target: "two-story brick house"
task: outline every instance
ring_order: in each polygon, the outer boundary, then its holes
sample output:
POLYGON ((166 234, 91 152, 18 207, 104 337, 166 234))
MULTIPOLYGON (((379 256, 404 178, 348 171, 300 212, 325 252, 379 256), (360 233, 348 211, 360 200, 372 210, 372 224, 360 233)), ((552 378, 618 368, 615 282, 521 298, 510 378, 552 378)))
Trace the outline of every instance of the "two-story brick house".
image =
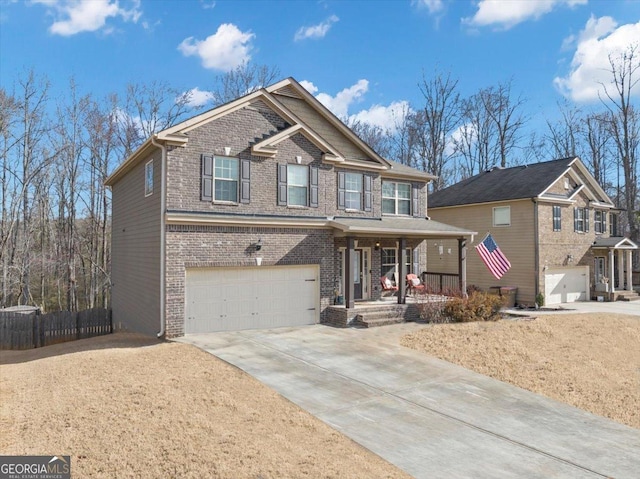
MULTIPOLYGON (((605 299, 634 296, 632 285, 631 255, 638 247, 629 239, 618 235, 617 220, 619 211, 578 157, 573 157, 509 168, 493 168, 430 195, 429 215, 436 220, 446 218, 449 223, 479 232, 476 243, 483 240, 485 234, 490 233, 511 263, 511 269, 498 281, 484 265, 479 255, 474 252, 469 253, 467 274, 468 282, 486 290, 494 286, 514 286, 518 288, 516 301, 532 306, 538 294, 543 294, 546 304, 588 300, 600 296, 605 299)), ((440 242, 429 242, 427 271, 443 273, 455 271, 457 260, 455 248, 444 240, 440 242)))
MULTIPOLYGON (((382 275, 398 280, 398 302, 405 302, 405 274, 425 270, 426 239, 452 239, 461 251, 474 232, 433 221, 427 216, 427 185, 433 176, 382 158, 295 81, 290 78, 240 98, 153 135, 107 178, 113 194, 112 247, 112 302, 114 323, 128 329, 173 337, 186 333, 310 324, 330 320, 328 308, 343 298, 344 324, 353 317, 359 301, 380 299, 382 275)), ((457 267, 460 282, 464 285, 464 260, 457 267)))

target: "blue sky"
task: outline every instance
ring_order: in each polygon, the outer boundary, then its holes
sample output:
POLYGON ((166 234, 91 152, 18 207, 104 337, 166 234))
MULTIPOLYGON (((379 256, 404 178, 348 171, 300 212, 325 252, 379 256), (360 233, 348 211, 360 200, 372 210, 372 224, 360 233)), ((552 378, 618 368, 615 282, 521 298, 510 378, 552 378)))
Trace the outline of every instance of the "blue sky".
MULTIPOLYGON (((534 123, 544 124, 544 115, 553 115, 556 103, 564 97, 580 105, 597 105, 598 80, 607 81, 607 55, 632 42, 640 42, 640 0, 470 0, 322 1, 127 0, 0 0, 0 85, 10 90, 14 81, 30 67, 50 78, 54 95, 62 95, 71 75, 82 91, 100 98, 112 92, 123 93, 127 83, 163 80, 182 91, 193 90, 193 102, 205 105, 215 77, 244 60, 278 67, 283 77, 292 76, 305 85, 339 116, 351 115, 383 126, 404 101, 418 108, 421 100, 417 83, 436 68, 457 78, 462 96, 512 78, 513 92, 526 98, 526 113, 534 123)), ((636 101, 640 95, 640 84, 635 92, 636 101)))

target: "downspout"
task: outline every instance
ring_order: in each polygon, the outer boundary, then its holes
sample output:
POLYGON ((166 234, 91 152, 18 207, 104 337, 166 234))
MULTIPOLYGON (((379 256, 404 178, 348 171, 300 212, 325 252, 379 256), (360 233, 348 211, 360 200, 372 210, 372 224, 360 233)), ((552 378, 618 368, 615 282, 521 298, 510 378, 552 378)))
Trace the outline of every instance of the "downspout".
POLYGON ((539 254, 539 235, 538 212, 538 203, 536 198, 532 198, 534 209, 534 255, 535 267, 534 298, 537 299, 539 292, 540 275, 539 254))
POLYGON ((166 280, 165 282, 166 270, 166 215, 166 157, 167 151, 165 146, 161 143, 156 142, 155 135, 151 135, 151 143, 155 146, 161 149, 161 210, 160 233, 160 330, 157 334, 157 338, 164 338, 166 331, 166 280))

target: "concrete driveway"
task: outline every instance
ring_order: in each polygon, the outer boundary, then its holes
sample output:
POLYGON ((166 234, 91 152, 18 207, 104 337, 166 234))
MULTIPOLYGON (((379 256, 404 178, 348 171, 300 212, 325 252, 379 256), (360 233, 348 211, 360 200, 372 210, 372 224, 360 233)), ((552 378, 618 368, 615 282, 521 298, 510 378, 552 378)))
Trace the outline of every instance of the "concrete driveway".
POLYGON ((558 310, 543 311, 545 310, 523 312, 523 310, 514 309, 510 309, 509 312, 517 314, 526 314, 535 316, 547 314, 582 313, 613 313, 640 316, 640 301, 630 302, 619 301, 613 302, 605 302, 587 301, 583 302, 564 303, 552 306, 549 308, 558 308, 558 310))
POLYGON ((179 341, 193 344, 240 368, 360 444, 417 478, 618 478, 638 478, 640 469, 640 431, 481 375, 460 367, 399 346, 398 339, 401 335, 424 326, 409 323, 371 329, 338 329, 320 325, 304 327, 190 335, 179 341))

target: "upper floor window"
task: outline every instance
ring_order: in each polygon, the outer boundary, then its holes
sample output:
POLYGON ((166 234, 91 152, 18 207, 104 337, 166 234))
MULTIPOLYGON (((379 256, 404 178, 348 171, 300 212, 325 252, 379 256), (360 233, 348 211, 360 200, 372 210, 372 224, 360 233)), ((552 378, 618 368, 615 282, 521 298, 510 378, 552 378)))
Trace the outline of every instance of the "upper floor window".
POLYGON ((402 183, 383 181, 382 186, 382 212, 386 214, 403 215, 411 215, 411 185, 406 183, 402 183))
POLYGON ((576 207, 578 208, 574 208, 574 231, 579 232, 589 232, 589 212, 588 208, 580 208, 576 207))
POLYGON ((201 199, 203 200, 224 202, 229 203, 249 203, 250 199, 250 161, 236 158, 219 156, 208 156, 202 155, 201 160, 201 199))
POLYGON ((619 235, 618 234, 618 229, 617 225, 618 221, 618 215, 614 213, 611 213, 610 215, 609 230, 610 236, 614 237, 619 235))
POLYGON ((277 204, 287 206, 303 206, 318 207, 318 168, 314 166, 301 165, 295 164, 278 164, 278 197, 277 204))
POLYGON ((493 226, 497 227, 498 226, 510 226, 511 222, 510 217, 510 206, 505 206, 501 207, 493 207, 493 226))
POLYGON ((561 231, 561 211, 562 211, 560 206, 554 205, 553 208, 553 231, 561 231))
POLYGON ((153 160, 151 160, 145 164, 145 197, 153 194, 154 180, 153 164, 153 160))
POLYGON ((594 229, 596 233, 606 233, 607 229, 606 219, 607 217, 607 212, 603 211, 596 210, 594 213, 594 229))
POLYGON ((372 177, 366 174, 347 172, 338 172, 338 208, 341 209, 363 211, 372 211, 372 177))

